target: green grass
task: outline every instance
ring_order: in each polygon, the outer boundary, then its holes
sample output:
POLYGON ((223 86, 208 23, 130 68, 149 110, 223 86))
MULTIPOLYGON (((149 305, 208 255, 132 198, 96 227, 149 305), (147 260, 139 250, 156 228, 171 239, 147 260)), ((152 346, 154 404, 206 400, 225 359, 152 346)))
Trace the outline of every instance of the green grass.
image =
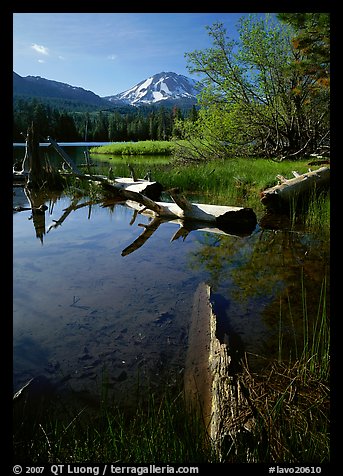
MULTIPOLYGON (((260 201, 260 195, 262 191, 273 186, 278 183, 277 175, 282 175, 287 178, 292 178, 294 169, 300 174, 308 172, 308 160, 277 162, 265 159, 257 159, 231 158, 207 162, 184 164, 174 160, 172 156, 165 155, 147 156, 140 155, 124 156, 114 156, 109 160, 108 155, 102 155, 107 165, 103 167, 102 172, 107 175, 110 167, 114 176, 130 176, 130 171, 128 163, 134 168, 136 176, 141 178, 148 177, 152 180, 160 182, 165 190, 177 188, 192 201, 223 205, 252 207, 259 219, 266 212, 265 208, 260 201)), ((302 221, 306 216, 306 225, 310 230, 328 232, 330 228, 330 198, 328 194, 322 194, 318 197, 314 196, 310 197, 309 204, 305 210, 299 210, 292 206, 289 215, 291 226, 295 226, 300 215, 302 221)), ((92 153, 93 158, 97 160, 99 156, 92 153)))
POLYGON ((330 229, 330 195, 321 193, 317 197, 313 196, 310 200, 306 215, 306 220, 305 222, 306 226, 309 230, 313 230, 320 231, 322 235, 325 234, 329 235, 330 229))
POLYGON ((161 397, 150 396, 148 402, 138 404, 135 411, 126 412, 107 402, 102 402, 99 406, 97 413, 89 413, 87 409, 75 410, 57 408, 58 415, 55 407, 47 408, 45 412, 28 419, 27 414, 21 419, 17 417, 14 440, 14 451, 16 462, 24 462, 33 464, 50 463, 91 463, 102 462, 143 464, 156 463, 200 463, 216 461, 215 454, 211 447, 201 418, 188 407, 182 393, 173 396, 168 392, 161 397))
POLYGON ((173 151, 175 146, 172 142, 168 141, 156 141, 146 140, 148 141, 126 142, 122 142, 114 143, 102 146, 90 148, 90 153, 103 154, 110 155, 108 154, 117 155, 170 155, 173 151))

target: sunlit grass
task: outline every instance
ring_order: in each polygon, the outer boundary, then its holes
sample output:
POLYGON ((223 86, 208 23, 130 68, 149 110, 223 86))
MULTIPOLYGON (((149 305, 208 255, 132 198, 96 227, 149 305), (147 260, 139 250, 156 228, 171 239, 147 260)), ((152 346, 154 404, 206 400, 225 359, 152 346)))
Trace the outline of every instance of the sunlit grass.
POLYGON ((124 142, 112 143, 107 145, 96 147, 89 148, 91 153, 101 154, 124 155, 170 155, 174 149, 174 144, 169 141, 154 141, 148 140, 146 141, 128 142, 124 142))

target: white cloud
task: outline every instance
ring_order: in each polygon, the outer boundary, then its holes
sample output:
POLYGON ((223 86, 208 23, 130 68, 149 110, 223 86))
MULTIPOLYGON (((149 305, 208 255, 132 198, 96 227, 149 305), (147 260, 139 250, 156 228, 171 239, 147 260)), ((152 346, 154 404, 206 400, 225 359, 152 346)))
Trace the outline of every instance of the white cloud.
POLYGON ((39 58, 38 63, 45 63, 45 61, 41 59, 40 60, 39 58))
POLYGON ((31 48, 35 50, 37 52, 44 55, 49 55, 49 50, 48 48, 43 46, 44 45, 32 44, 31 48))
POLYGON ((112 60, 116 60, 118 56, 115 54, 110 54, 112 55, 108 55, 107 58, 108 59, 112 60))

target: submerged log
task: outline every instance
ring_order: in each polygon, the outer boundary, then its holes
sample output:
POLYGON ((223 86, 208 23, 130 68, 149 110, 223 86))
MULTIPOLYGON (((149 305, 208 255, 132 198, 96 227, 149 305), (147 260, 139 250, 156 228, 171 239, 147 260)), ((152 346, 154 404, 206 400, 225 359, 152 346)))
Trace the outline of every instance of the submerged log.
POLYGON ((328 189, 330 184, 330 167, 322 167, 318 169, 301 175, 293 171, 294 178, 290 179, 287 179, 279 175, 277 177, 281 183, 265 190, 261 194, 261 203, 269 209, 275 209, 288 207, 292 204, 296 204, 298 200, 302 200, 308 198, 313 193, 328 189))
POLYGON ((211 373, 209 362, 209 358, 211 334, 211 321, 212 309, 209 298, 210 296, 210 288, 202 282, 198 287, 194 296, 191 321, 189 330, 188 347, 186 358, 184 376, 184 386, 186 398, 190 405, 201 413, 206 426, 209 432, 212 413, 211 389, 213 377, 211 373))

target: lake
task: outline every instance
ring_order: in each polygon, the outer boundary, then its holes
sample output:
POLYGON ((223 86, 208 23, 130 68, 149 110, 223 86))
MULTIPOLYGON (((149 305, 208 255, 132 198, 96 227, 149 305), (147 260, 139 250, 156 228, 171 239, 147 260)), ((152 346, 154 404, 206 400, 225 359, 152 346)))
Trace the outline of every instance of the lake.
MULTIPOLYGON (((247 352, 254 368, 259 369, 270 359, 279 355, 281 334, 283 356, 294 358, 303 336, 303 306, 302 285, 306 288, 307 312, 312 320, 317 314, 323 280, 329 281, 329 246, 318 236, 302 231, 263 228, 259 223, 249 236, 220 234, 198 229, 190 231, 185 238, 173 239, 180 226, 172 222, 162 223, 144 244, 130 253, 123 253, 142 233, 150 218, 140 214, 134 221, 134 211, 123 203, 117 203, 110 207, 89 203, 89 196, 47 193, 40 198, 48 207, 39 224, 31 219, 31 210, 13 213, 13 384, 15 392, 33 377, 44 376, 63 390, 76 391, 80 399, 90 400, 102 394, 105 385, 115 401, 121 405, 134 404, 136 393, 178 384, 183 374, 194 295, 199 284, 205 282, 211 286, 213 307, 230 338, 233 352, 242 355, 247 352), (60 226, 56 223, 72 204, 81 206, 73 208, 60 226)), ((27 199, 21 187, 16 187, 14 201, 15 205, 27 206, 27 199)), ((69 146, 64 149, 78 161, 82 161, 84 147, 69 146)), ((23 155, 23 148, 14 148, 15 160, 23 155)))

